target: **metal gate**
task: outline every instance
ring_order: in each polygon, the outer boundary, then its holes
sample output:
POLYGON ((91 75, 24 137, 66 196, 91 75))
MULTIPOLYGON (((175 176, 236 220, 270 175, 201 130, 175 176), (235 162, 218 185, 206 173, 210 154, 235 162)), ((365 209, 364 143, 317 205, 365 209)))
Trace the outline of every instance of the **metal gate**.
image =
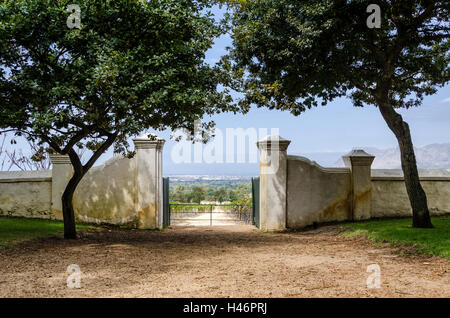
POLYGON ((170 226, 170 211, 169 192, 169 178, 163 178, 163 226, 166 227, 170 226))
POLYGON ((169 204, 170 216, 170 225, 191 226, 207 226, 226 225, 249 224, 253 224, 253 210, 251 205, 231 204, 208 204, 186 203, 178 203, 174 204, 169 204))
POLYGON ((235 224, 252 224, 258 227, 260 226, 260 177, 251 178, 252 186, 252 206, 247 205, 229 204, 225 205, 188 203, 184 204, 170 204, 169 197, 169 178, 163 178, 163 226, 167 227, 171 225, 186 223, 195 225, 194 223, 211 226, 214 225, 235 224))
POLYGON ((252 178, 252 200, 253 220, 253 225, 254 225, 259 228, 260 226, 260 178, 258 177, 254 177, 256 178, 252 178))

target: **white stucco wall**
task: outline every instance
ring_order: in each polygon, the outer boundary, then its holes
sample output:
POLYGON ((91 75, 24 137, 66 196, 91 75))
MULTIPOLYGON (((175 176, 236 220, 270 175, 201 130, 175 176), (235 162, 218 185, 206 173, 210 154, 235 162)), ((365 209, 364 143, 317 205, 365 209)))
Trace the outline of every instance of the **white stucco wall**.
MULTIPOLYGON (((352 208, 351 202, 357 203, 362 199, 355 195, 355 186, 352 182, 351 175, 351 169, 324 168, 306 158, 293 156, 288 156, 287 174, 287 228, 301 228, 311 225, 315 222, 320 223, 351 220, 355 218, 355 212, 352 208)), ((367 196, 367 218, 407 217, 412 215, 409 199, 407 194, 402 170, 371 170, 367 176, 368 182, 367 196)), ((450 170, 419 170, 421 183, 427 195, 429 208, 432 215, 441 215, 450 213, 450 170)))
MULTIPOLYGON (((372 170, 372 189, 371 212, 371 216, 376 218, 387 217, 400 217, 411 216, 412 212, 407 194, 402 171, 400 170, 372 170)), ((450 213, 450 171, 446 170, 420 170, 419 174, 422 186, 427 195, 429 209, 432 215, 440 215, 450 213)))
POLYGON ((351 185, 350 170, 346 168, 324 168, 304 157, 288 156, 288 161, 287 170, 288 174, 287 183, 287 228, 301 228, 311 225, 315 222, 321 222, 342 221, 351 219, 350 197, 351 193, 351 185))
MULTIPOLYGON (((162 176, 162 151, 165 141, 148 134, 141 137, 134 139, 136 154, 135 158, 130 159, 120 156, 114 157, 98 167, 92 167, 83 178, 75 192, 73 202, 76 220, 89 223, 105 223, 143 229, 151 229, 162 228, 163 211, 162 176)), ((53 167, 52 171, 30 172, 0 172, 0 215, 41 218, 63 220, 61 197, 73 173, 72 165, 68 156, 56 155, 50 155, 53 167)))
POLYGON ((76 218, 81 221, 92 223, 127 224, 137 222, 137 215, 136 204, 137 200, 136 181, 136 158, 130 159, 121 157, 114 157, 102 165, 91 169, 81 181, 74 195, 74 206, 76 218))
POLYGON ((42 218, 47 219, 51 218, 51 171, 20 172, 0 172, 0 215, 7 216, 13 216, 35 218, 42 218))

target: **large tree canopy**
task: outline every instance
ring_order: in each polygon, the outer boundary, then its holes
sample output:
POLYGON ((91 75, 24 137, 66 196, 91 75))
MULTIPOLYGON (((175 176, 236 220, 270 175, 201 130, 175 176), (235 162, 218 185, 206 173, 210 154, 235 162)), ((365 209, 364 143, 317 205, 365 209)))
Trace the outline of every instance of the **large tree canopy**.
POLYGON ((78 183, 99 157, 113 144, 116 153, 129 154, 127 139, 130 135, 137 135, 146 129, 183 128, 193 129, 193 123, 204 115, 222 111, 225 107, 226 98, 217 91, 220 74, 218 69, 204 63, 205 53, 223 31, 208 12, 208 6, 204 1, 186 0, 156 0, 100 1, 80 0, 76 2, 80 8, 80 28, 73 27, 67 6, 73 1, 41 0, 3 0, 0 5, 0 132, 13 131, 17 134, 47 144, 60 154, 69 155, 74 169, 74 175, 63 196, 63 210, 66 237, 75 238, 75 232, 72 197, 78 183), (93 156, 83 166, 75 150, 86 147, 92 150, 93 156))
POLYGON ((265 107, 287 110, 296 115, 320 103, 324 105, 338 97, 349 96, 355 106, 374 105, 378 107, 388 126, 397 137, 402 155, 402 166, 405 176, 406 186, 414 214, 413 226, 431 227, 426 197, 419 181, 415 157, 408 125, 394 109, 402 107, 420 106, 424 96, 435 93, 437 89, 449 81, 449 2, 430 0, 368 0, 256 0, 252 1, 231 1, 235 4, 232 17, 233 43, 229 56, 224 59, 224 67, 233 74, 233 80, 228 84, 244 94, 240 102, 245 110, 252 104, 265 107), (367 13, 368 5, 374 3, 378 4, 381 10, 381 28, 368 28, 367 19, 372 13, 367 13))

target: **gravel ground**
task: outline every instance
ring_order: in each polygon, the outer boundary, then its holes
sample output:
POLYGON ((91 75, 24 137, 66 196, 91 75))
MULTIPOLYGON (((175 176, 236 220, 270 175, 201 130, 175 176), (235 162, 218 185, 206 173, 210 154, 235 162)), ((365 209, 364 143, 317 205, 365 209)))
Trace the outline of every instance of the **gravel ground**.
POLYGON ((392 248, 379 248, 363 238, 345 238, 339 235, 339 226, 326 226, 312 231, 283 233, 262 233, 250 226, 226 226, 220 227, 179 227, 162 231, 129 231, 113 229, 86 232, 78 241, 66 241, 59 237, 30 241, 12 248, 0 250, 0 297, 450 297, 450 261, 439 257, 397 254, 392 248), (80 289, 69 289, 65 283, 69 274, 65 271, 70 263, 79 265, 82 272, 80 289), (368 289, 365 283, 370 274, 365 271, 369 264, 378 264, 381 269, 381 289, 368 289))

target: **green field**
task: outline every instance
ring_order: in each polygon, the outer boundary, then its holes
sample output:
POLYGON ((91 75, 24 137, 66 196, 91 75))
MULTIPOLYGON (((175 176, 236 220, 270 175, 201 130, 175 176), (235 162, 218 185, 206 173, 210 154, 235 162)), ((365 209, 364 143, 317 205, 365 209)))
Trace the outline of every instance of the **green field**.
POLYGON ((351 223, 343 225, 350 230, 343 234, 348 237, 359 235, 364 235, 376 242, 388 242, 394 246, 412 246, 416 247, 415 251, 419 253, 442 256, 450 260, 450 216, 445 216, 441 217, 433 217, 432 222, 435 228, 431 229, 416 229, 411 227, 412 219, 396 219, 369 221, 351 223))
MULTIPOLYGON (((0 217, 0 248, 5 246, 12 245, 16 243, 36 238, 56 235, 63 232, 64 227, 62 221, 56 221, 33 219, 18 218, 4 217, 0 217)), ((93 228, 92 226, 84 225, 77 225, 78 230, 93 228)))

